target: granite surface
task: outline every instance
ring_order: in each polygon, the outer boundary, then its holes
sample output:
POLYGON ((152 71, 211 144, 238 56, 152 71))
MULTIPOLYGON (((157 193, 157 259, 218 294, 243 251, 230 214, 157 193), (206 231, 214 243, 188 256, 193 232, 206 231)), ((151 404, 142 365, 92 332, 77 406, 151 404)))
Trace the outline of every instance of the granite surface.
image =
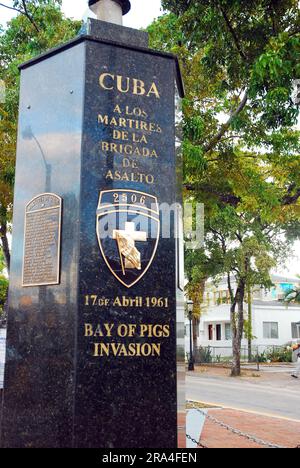
MULTIPOLYGON (((78 321, 77 354, 78 358, 75 410, 77 419, 75 445, 81 447, 117 447, 121 448, 138 447, 146 448, 177 447, 176 344, 176 275, 175 254, 176 244, 174 238, 160 238, 155 258, 146 275, 134 286, 128 290, 113 276, 100 253, 98 242, 94 229, 96 209, 100 192, 104 190, 130 189, 157 197, 159 203, 173 205, 176 200, 174 129, 174 87, 173 61, 158 57, 154 60, 150 55, 90 42, 87 47, 87 63, 85 111, 84 117, 81 186, 81 233, 79 295, 81 299, 78 321), (160 357, 114 357, 93 358, 92 353, 95 338, 84 338, 84 325, 87 321, 95 327, 98 323, 127 324, 169 325, 170 337, 166 339, 136 338, 141 342, 162 342, 160 357), (129 143, 136 147, 147 147, 157 151, 157 157, 128 157, 138 165, 136 169, 123 168, 124 155, 104 150, 101 143, 112 141, 120 145, 122 141, 113 139, 113 131, 120 126, 102 124, 96 119, 99 115, 114 119, 123 118, 154 125, 155 129, 159 127, 161 131, 135 131, 126 127, 126 139, 123 144, 129 143), (143 80, 148 91, 152 81, 156 83, 161 98, 133 95, 131 84, 129 93, 120 93, 115 88, 111 90, 99 88, 99 76, 103 73, 123 76, 123 90, 127 89, 126 76, 143 80), (133 297, 169 298, 169 308, 123 307, 112 307, 113 299, 124 296, 133 297), (131 174, 153 174, 154 181, 151 185, 141 181, 112 180, 108 175, 116 172, 131 174), (84 306, 84 299, 87 293, 110 299, 109 307, 84 306), (138 140, 144 135, 149 143, 133 144, 134 134, 138 140), (135 117, 131 115, 134 109, 140 109, 147 117, 135 117)), ((120 341, 127 346, 135 340, 126 337, 120 341)), ((115 86, 109 77, 105 82, 107 88, 115 86)), ((174 225, 172 221, 171 232, 174 237, 174 225)))
POLYGON ((11 271, 10 276, 9 305, 7 336, 7 360, 5 369, 4 398, 1 438, 2 447, 71 447, 73 439, 75 334, 77 318, 78 291, 77 287, 78 277, 79 217, 82 127, 83 111, 82 107, 85 77, 84 63, 85 47, 83 43, 26 69, 21 76, 21 87, 14 209, 11 271), (61 281, 60 285, 22 288, 22 278, 25 208, 28 202, 43 192, 52 192, 63 198, 61 270, 61 281))
POLYGON ((174 114, 175 72, 174 59, 170 56, 162 56, 90 40, 83 41, 26 66, 22 73, 11 275, 2 434, 1 447, 163 448, 177 448, 176 290, 177 284, 174 216, 171 212, 170 236, 164 235, 162 229, 157 240, 158 229, 151 232, 151 223, 145 222, 145 211, 132 214, 135 199, 127 200, 124 208, 126 219, 117 213, 114 229, 123 230, 128 222, 139 232, 146 231, 147 242, 137 241, 132 252, 141 256, 141 278, 139 265, 122 264, 122 254, 118 263, 111 248, 101 250, 102 242, 99 238, 99 199, 101 192, 155 196, 159 204, 173 205, 177 201, 176 194, 174 114), (25 205, 35 196, 44 192, 53 192, 63 198, 61 281, 59 285, 24 289, 21 285, 25 205), (159 354, 128 354, 131 345, 159 350, 159 354), (129 288, 121 282, 122 268, 135 275, 136 283, 129 288), (110 352, 99 355, 95 351, 102 342, 110 352), (126 155, 120 145, 129 145, 133 148, 126 155), (124 346, 122 354, 114 353, 115 346, 124 346), (153 328, 164 331, 164 335, 153 333, 153 328), (51 170, 46 173, 45 159, 51 170))
POLYGON ((92 19, 94 18, 88 18, 87 21, 82 30, 82 33, 95 37, 97 39, 116 42, 134 46, 143 47, 148 47, 149 40, 148 35, 146 32, 134 29, 103 21, 92 19))

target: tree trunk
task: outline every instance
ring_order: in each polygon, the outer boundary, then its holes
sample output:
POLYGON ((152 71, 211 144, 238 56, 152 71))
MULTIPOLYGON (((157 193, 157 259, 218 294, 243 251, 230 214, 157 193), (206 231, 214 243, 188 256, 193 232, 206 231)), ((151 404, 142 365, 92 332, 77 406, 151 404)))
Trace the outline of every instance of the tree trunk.
POLYGON ((233 354, 232 371, 231 373, 232 377, 239 377, 241 374, 241 345, 243 336, 244 326, 244 308, 245 284, 244 280, 240 279, 237 290, 234 303, 231 308, 231 316, 233 332, 233 338, 232 342, 233 354), (236 306, 239 308, 236 314, 236 306))
POLYGON ((239 377, 241 374, 241 345, 237 336, 233 338, 233 358, 231 376, 234 377, 239 377))
POLYGON ((198 345, 198 326, 199 322, 197 317, 193 317, 193 348, 194 356, 195 356, 198 345))
POLYGON ((7 234, 7 225, 6 223, 2 223, 0 227, 0 238, 4 256, 5 261, 8 272, 10 271, 10 252, 7 234))
POLYGON ((248 285, 248 359, 249 363, 252 362, 252 337, 253 333, 252 322, 252 302, 251 287, 252 286, 248 285))
POLYGON ((252 339, 250 338, 248 338, 248 361, 250 364, 253 360, 252 351, 252 339))

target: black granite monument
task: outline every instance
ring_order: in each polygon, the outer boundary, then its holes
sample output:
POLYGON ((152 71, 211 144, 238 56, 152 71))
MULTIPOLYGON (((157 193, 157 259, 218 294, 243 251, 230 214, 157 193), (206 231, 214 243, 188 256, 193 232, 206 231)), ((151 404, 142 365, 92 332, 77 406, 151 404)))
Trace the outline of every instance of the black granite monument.
MULTIPOLYGON (((115 24, 89 19, 84 33, 75 39, 21 66, 21 92, 14 211, 7 347, 1 430, 1 447, 146 448, 175 448, 184 444, 184 437, 178 442, 179 427, 184 435, 184 417, 178 412, 184 408, 183 387, 184 344, 182 307, 175 301, 182 300, 179 277, 178 244, 173 207, 179 199, 176 186, 175 115, 175 93, 184 94, 176 57, 148 49, 147 34, 115 24), (167 226, 166 207, 171 207, 169 236, 167 226)), ((131 2, 118 0, 126 14, 131 2)))

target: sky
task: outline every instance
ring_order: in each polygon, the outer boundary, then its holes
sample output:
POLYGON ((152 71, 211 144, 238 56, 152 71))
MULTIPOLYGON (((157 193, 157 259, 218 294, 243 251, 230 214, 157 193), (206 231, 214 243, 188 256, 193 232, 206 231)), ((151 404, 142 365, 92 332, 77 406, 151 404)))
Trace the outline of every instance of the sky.
MULTIPOLYGON (((131 0, 132 9, 124 18, 124 26, 135 28, 137 29, 148 26, 153 20, 162 14, 161 7, 161 0, 131 0)), ((72 17, 75 19, 82 19, 88 16, 93 17, 93 13, 87 8, 87 0, 63 0, 63 11, 67 17, 72 17)), ((0 23, 5 23, 11 19, 15 14, 14 12, 4 8, 0 8, 0 23)), ((13 2, 12 0, 4 0, 0 2, 12 7, 13 2)))
MULTIPOLYGON (((128 27, 139 29, 148 25, 156 18, 162 14, 161 0, 131 0, 132 7, 130 12, 124 17, 124 25, 128 27)), ((67 17, 72 17, 75 19, 84 19, 88 16, 93 16, 93 13, 87 8, 87 0, 63 0, 63 11, 67 17)), ((300 274, 299 260, 300 262, 300 242, 297 242, 294 247, 294 257, 289 259, 286 268, 282 268, 277 271, 278 273, 286 275, 293 275, 300 274)), ((4 8, 0 8, 0 23, 4 23, 12 18, 15 14, 14 12, 4 8)), ((13 0, 3 0, 2 2, 9 6, 12 6, 13 0)))

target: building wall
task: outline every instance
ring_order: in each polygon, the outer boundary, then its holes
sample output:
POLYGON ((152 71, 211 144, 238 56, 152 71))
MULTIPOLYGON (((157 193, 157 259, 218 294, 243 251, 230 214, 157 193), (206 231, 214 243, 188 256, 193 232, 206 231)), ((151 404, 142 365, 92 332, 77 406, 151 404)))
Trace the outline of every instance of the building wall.
MULTIPOLYGON (((253 340, 253 345, 264 346, 282 346, 292 341, 296 341, 292 336, 292 323, 300 322, 300 307, 287 307, 282 304, 279 305, 275 303, 273 306, 265 306, 259 305, 253 306, 253 335, 257 338, 253 340), (264 322, 270 323, 273 322, 278 323, 278 339, 269 339, 264 336, 264 322)), ((202 316, 199 327, 198 346, 212 346, 222 348, 231 347, 231 340, 225 340, 225 328, 226 324, 230 324, 230 305, 220 305, 208 309, 206 313, 202 316), (216 325, 221 324, 221 340, 217 342, 216 335, 216 325), (213 326, 214 339, 210 342, 209 338, 209 325, 213 326)), ((189 324, 186 322, 186 349, 189 349, 189 324)), ((242 346, 247 347, 247 340, 243 338, 242 346)), ((247 311, 247 303, 244 310, 247 311)))
POLYGON ((256 344, 284 345, 292 341, 292 323, 300 322, 300 307, 287 307, 283 305, 281 307, 275 306, 266 307, 262 306, 255 308, 255 312, 253 316, 254 334, 257 337, 256 344), (266 339, 263 334, 263 322, 278 322, 278 339, 266 339))
POLYGON ((230 322, 230 309, 228 305, 221 305, 208 309, 207 313, 202 317, 200 321, 199 332, 199 344, 204 343, 210 343, 208 326, 210 323, 213 327, 213 334, 214 338, 213 342, 218 344, 220 346, 231 346, 231 340, 225 340, 225 324, 230 322), (221 334, 222 340, 217 342, 216 337, 216 328, 217 324, 221 324, 221 334))
MULTIPOLYGON (((288 308, 282 301, 286 293, 292 289, 299 287, 299 279, 295 278, 291 279, 273 275, 272 279, 274 286, 269 290, 265 290, 259 287, 254 287, 252 291, 253 307, 253 335, 257 338, 253 340, 253 345, 266 346, 281 346, 296 340, 292 340, 292 323, 296 323, 300 322, 300 306, 291 305, 288 308), (277 339, 269 339, 264 336, 264 322, 273 322, 278 323, 278 330, 279 334, 277 339)), ((226 324, 230 324, 230 295, 228 289, 227 279, 225 277, 217 286, 211 282, 207 282, 204 295, 203 314, 199 326, 198 346, 209 346, 221 348, 231 348, 231 340, 225 340, 225 328, 226 324), (216 328, 217 324, 221 324, 221 341, 216 340, 216 328), (208 326, 210 323, 213 327, 214 340, 209 340, 208 326)), ((189 350, 189 324, 186 320, 186 349, 189 350)), ((236 287, 236 283, 232 277, 231 284, 234 291, 236 287)), ((243 339, 242 346, 247 348, 248 344, 246 339, 243 339)), ((244 307, 246 317, 248 306, 246 303, 244 307)))

